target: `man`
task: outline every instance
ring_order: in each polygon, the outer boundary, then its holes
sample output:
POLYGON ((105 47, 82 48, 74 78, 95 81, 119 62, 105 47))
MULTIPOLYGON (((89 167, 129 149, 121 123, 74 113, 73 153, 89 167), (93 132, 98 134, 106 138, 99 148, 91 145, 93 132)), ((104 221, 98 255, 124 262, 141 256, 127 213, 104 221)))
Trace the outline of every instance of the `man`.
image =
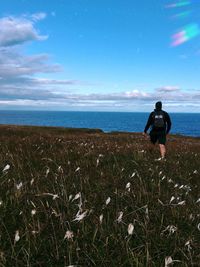
POLYGON ((171 128, 171 121, 170 117, 168 113, 162 110, 162 102, 160 101, 155 104, 155 108, 153 112, 150 113, 148 120, 143 133, 146 137, 147 133, 147 132, 151 125, 151 129, 149 134, 150 136, 151 143, 155 145, 156 143, 157 142, 158 142, 160 150, 161 158, 159 159, 164 159, 166 154, 166 146, 165 148, 166 140, 166 136, 169 132, 171 128))

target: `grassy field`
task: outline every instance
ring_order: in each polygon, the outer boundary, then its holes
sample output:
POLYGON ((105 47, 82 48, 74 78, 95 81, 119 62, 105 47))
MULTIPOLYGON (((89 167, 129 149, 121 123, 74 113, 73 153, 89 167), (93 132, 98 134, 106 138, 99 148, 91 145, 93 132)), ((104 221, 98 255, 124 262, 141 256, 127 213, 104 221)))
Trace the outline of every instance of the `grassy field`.
POLYGON ((200 266, 200 139, 169 135, 167 161, 155 161, 159 157, 158 146, 152 151, 147 140, 143 138, 141 134, 126 133, 114 133, 106 134, 97 130, 31 127, 0 126, 0 267, 34 266, 43 267, 92 266, 105 267, 109 266, 130 267, 156 266, 160 267, 177 266, 200 266))

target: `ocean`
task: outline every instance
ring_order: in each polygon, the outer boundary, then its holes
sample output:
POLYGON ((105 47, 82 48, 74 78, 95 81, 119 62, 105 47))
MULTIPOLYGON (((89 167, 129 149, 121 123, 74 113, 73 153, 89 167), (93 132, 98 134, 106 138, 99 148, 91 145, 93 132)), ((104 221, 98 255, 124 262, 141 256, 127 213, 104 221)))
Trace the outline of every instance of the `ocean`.
MULTIPOLYGON (((0 124, 28 125, 45 126, 51 126, 81 128, 88 128, 101 129, 105 132, 117 131, 130 132, 142 132, 144 128, 149 115, 149 113, 125 112, 88 112, 54 111, 0 111, 0 124)), ((172 121, 172 126, 171 133, 175 134, 179 134, 189 136, 200 137, 200 113, 169 113, 172 121)))

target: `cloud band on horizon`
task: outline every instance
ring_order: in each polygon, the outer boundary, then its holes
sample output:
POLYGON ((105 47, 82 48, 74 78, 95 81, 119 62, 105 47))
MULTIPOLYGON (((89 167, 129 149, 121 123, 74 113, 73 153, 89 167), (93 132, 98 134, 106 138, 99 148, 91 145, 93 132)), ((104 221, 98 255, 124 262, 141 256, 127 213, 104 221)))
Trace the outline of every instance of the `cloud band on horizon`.
POLYGON ((180 103, 186 103, 186 100, 195 105, 200 102, 200 90, 187 92, 181 89, 177 86, 165 86, 155 89, 150 93, 144 90, 133 90, 129 91, 125 90, 119 93, 91 93, 87 94, 81 93, 71 92, 74 86, 86 86, 87 84, 78 80, 59 80, 52 78, 41 78, 42 75, 47 74, 61 72, 63 67, 60 64, 50 63, 50 56, 44 53, 33 55, 25 55, 22 51, 25 44, 35 41, 48 41, 48 35, 41 35, 36 28, 36 24, 48 16, 44 13, 37 13, 30 15, 24 15, 20 17, 8 16, 0 19, 0 102, 2 107, 10 107, 14 106, 28 108, 34 107, 47 108, 57 108, 68 109, 76 107, 86 109, 92 107, 102 108, 110 110, 110 109, 127 108, 131 109, 134 105, 142 108, 141 103, 150 107, 154 101, 160 100, 164 101, 170 105, 180 105, 180 103))

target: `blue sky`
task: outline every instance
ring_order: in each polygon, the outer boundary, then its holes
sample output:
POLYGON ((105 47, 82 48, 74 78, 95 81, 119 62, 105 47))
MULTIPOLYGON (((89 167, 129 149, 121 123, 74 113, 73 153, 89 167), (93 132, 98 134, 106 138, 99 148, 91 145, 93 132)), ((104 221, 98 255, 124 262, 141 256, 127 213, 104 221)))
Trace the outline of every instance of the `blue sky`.
POLYGON ((160 0, 55 0, 49 1, 21 0, 2 0, 0 8, 0 109, 72 110, 119 111, 151 111, 156 100, 162 100, 164 108, 171 112, 200 112, 200 18, 200 1, 196 0, 191 1, 181 0, 168 1, 160 0))

